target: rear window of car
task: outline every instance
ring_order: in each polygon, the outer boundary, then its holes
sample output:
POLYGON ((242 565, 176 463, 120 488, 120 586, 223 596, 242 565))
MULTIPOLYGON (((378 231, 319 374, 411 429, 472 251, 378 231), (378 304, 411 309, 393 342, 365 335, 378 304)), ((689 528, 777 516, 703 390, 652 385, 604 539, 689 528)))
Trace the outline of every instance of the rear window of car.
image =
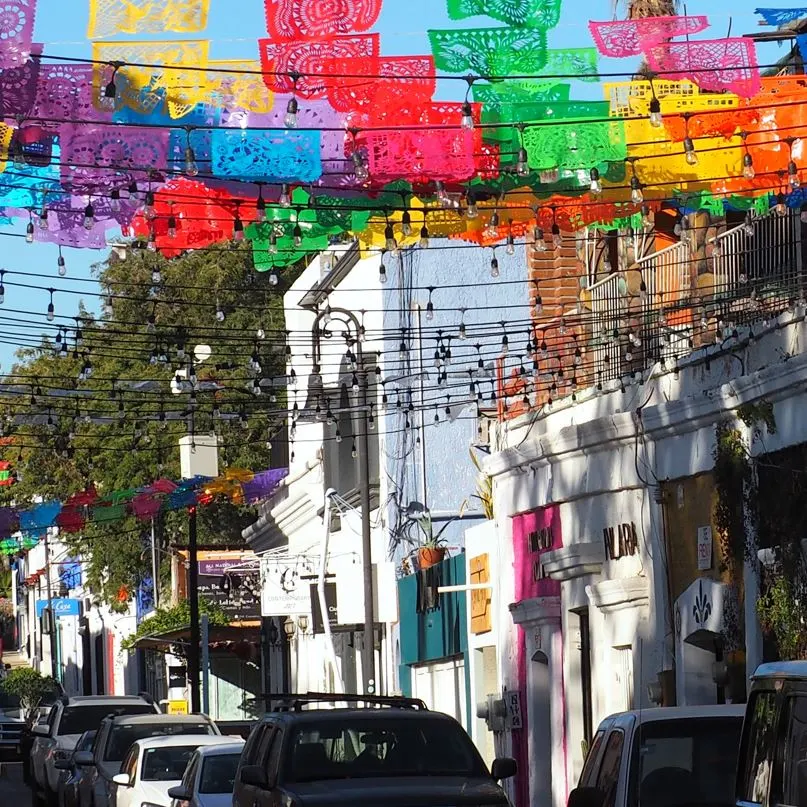
POLYGON ((480 756, 462 727, 453 721, 433 718, 411 719, 371 719, 361 716, 347 716, 337 721, 308 722, 295 730, 291 736, 286 781, 302 782, 375 777, 441 776, 487 777, 488 773, 480 756))
POLYGON ((145 781, 181 781, 183 777, 187 764, 197 747, 193 745, 176 746, 152 749, 146 749, 143 756, 141 779, 145 781))
POLYGON ((200 780, 199 794, 232 794, 234 789, 236 773, 240 759, 240 752, 230 754, 219 754, 204 758, 200 780))
POLYGON ((113 726, 109 734, 102 758, 104 761, 121 762, 135 741, 152 737, 181 735, 212 735, 214 731, 210 724, 205 722, 189 724, 166 723, 156 719, 153 723, 142 723, 137 725, 123 726, 113 726))
POLYGON ((147 704, 138 704, 117 705, 113 704, 103 705, 67 706, 62 713, 56 734, 60 736, 69 735, 78 735, 97 728, 103 719, 112 714, 128 715, 147 714, 154 714, 154 708, 147 704))
POLYGON ((631 781, 630 806, 664 804, 668 806, 690 804, 733 804, 733 799, 736 767, 743 721, 742 716, 653 721, 643 724, 634 741, 631 781))

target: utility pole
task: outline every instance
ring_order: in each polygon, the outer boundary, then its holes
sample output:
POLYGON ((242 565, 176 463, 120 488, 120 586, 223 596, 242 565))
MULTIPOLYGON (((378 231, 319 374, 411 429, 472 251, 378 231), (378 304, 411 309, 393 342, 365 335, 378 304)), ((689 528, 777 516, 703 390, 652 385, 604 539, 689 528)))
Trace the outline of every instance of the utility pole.
MULTIPOLYGON (((361 327, 358 320, 352 312, 341 308, 330 308, 316 315, 312 332, 313 355, 313 372, 308 385, 322 388, 320 360, 321 352, 321 322, 326 315, 345 324, 352 338, 348 338, 348 346, 355 346, 357 373, 359 381, 356 411, 354 418, 354 433, 358 432, 359 491, 362 522, 362 538, 361 542, 363 574, 364 610, 364 629, 362 663, 365 694, 376 694, 377 686, 375 667, 375 627, 370 509, 370 483, 368 378, 360 339, 361 327), (319 379, 319 383, 314 382, 315 377, 319 379)), ((323 620, 329 616, 323 613, 323 620)))
POLYGON ((188 508, 189 522, 189 556, 188 595, 190 611, 190 636, 187 663, 188 667, 187 671, 190 691, 191 712, 195 714, 201 712, 200 687, 200 669, 201 629, 199 616, 198 573, 197 510, 195 505, 188 508))
POLYGON ((47 591, 48 613, 47 625, 48 629, 50 655, 51 657, 51 673, 54 681, 59 682, 59 669, 56 646, 58 638, 56 630, 56 617, 54 613, 51 580, 51 570, 50 555, 49 534, 50 530, 46 529, 44 538, 45 560, 45 570, 47 591))

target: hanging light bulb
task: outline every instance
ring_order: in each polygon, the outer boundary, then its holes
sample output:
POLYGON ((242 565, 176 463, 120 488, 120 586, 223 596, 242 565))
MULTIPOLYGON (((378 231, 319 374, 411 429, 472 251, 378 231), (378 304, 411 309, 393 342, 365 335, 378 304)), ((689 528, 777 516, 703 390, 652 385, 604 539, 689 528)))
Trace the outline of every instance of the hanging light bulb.
POLYGON ((536 251, 541 252, 547 252, 547 245, 545 239, 545 235, 543 230, 540 226, 536 226, 533 231, 533 238, 536 251))
POLYGON ((365 163, 363 155, 355 149, 352 155, 352 160, 354 168, 354 175, 358 183, 363 183, 369 180, 369 169, 365 163))
POLYGON ((398 246, 395 238, 394 233, 393 225, 388 222, 385 228, 386 249, 391 252, 396 251, 398 246))
POLYGON ((145 195, 144 210, 146 217, 152 219, 156 217, 155 202, 155 195, 152 190, 148 190, 145 195))
POLYGON ((753 225, 753 217, 749 211, 746 215, 744 223, 744 231, 747 237, 753 237, 755 234, 755 229, 753 225))
POLYGON ((558 223, 553 223, 551 230, 552 234, 553 246, 557 249, 562 247, 562 237, 560 229, 558 223))
POLYGON ((801 184, 797 164, 791 159, 788 164, 788 180, 791 188, 795 190, 799 188, 801 184))
POLYGON ((301 228, 299 222, 294 225, 293 231, 293 242, 295 247, 298 248, 302 246, 303 240, 303 233, 301 228))
POLYGON ((94 208, 91 202, 89 202, 86 207, 84 211, 84 220, 83 225, 86 230, 92 230, 95 225, 95 215, 94 208))
POLYGON ((601 194, 603 189, 599 170, 595 167, 590 170, 590 191, 594 194, 601 194))
POLYGON ((408 237, 412 235, 411 217, 409 211, 405 210, 402 216, 402 225, 401 230, 404 237, 408 237))
POLYGON ((277 237, 276 233, 273 230, 270 234, 268 252, 271 254, 278 254, 277 237))
POLYGON ((490 273, 492 278, 498 278, 500 275, 500 271, 498 259, 494 256, 491 261, 491 265, 490 273))
POLYGON ((387 275, 386 268, 383 262, 379 265, 379 282, 382 284, 386 284, 388 279, 387 275))
POLYGON ((419 246, 424 249, 428 249, 430 242, 430 236, 428 228, 424 222, 420 232, 420 237, 419 246))
POLYGON ((655 128, 660 128, 663 124, 660 101, 654 95, 649 104, 649 123, 655 128))
POLYGON ((194 148, 191 144, 191 130, 190 126, 187 130, 187 138, 184 157, 185 166, 184 167, 184 172, 186 176, 195 177, 199 174, 199 167, 197 162, 194 148))
POLYGON ((425 315, 426 320, 430 321, 434 321, 434 307, 433 303, 430 298, 427 304, 426 308, 425 315))
POLYGON ((435 184, 437 199, 444 207, 450 205, 450 199, 447 194, 444 186, 443 182, 438 180, 435 184))
POLYGON ((289 185, 287 183, 283 183, 281 187, 281 191, 279 199, 279 203, 281 207, 285 208, 289 208, 291 205, 291 198, 289 189, 289 185))
POLYGON ((66 265, 64 257, 63 257, 61 245, 59 247, 59 252, 57 260, 57 271, 60 276, 66 276, 66 265))
POLYGON ((224 311, 221 306, 219 301, 217 299, 216 304, 216 313, 215 311, 216 320, 220 322, 224 321, 226 316, 224 311))
POLYGON ((746 153, 743 158, 743 175, 745 179, 749 181, 754 180, 755 176, 755 170, 751 153, 746 153))
POLYGON ((519 148, 516 169, 517 176, 524 177, 529 175, 530 171, 528 161, 528 152, 523 146, 519 148))
POLYGON ((46 206, 44 202, 39 215, 39 225, 40 229, 45 230, 49 229, 48 211, 46 206))
POLYGON ((13 137, 12 144, 13 162, 16 167, 25 167, 25 154, 23 145, 17 137, 13 137))
POLYGON ((296 98, 292 97, 288 102, 287 109, 284 119, 284 124, 287 129, 296 129, 298 125, 298 116, 299 106, 296 98))
POLYGON ((260 223, 264 222, 266 218, 266 204, 262 194, 262 187, 259 185, 258 197, 256 201, 256 221, 260 223))
POLYGON ((630 184, 631 188, 631 201, 635 204, 639 204, 643 203, 644 199, 641 183, 636 175, 634 175, 631 180, 630 184))
POLYGON ((500 218, 497 210, 494 210, 490 218, 488 226, 488 231, 491 237, 495 239, 499 237, 500 218))
POLYGON ((236 209, 233 226, 233 239, 236 241, 242 241, 244 238, 244 226, 238 211, 236 209))
POLYGON ((268 281, 271 286, 277 286, 279 283, 279 277, 275 271, 272 271, 269 276, 268 281))
POLYGON ((136 181, 132 180, 128 186, 126 192, 129 198, 134 200, 138 199, 140 194, 138 185, 136 181))
POLYGON ((167 234, 169 239, 175 239, 177 235, 177 222, 176 218, 172 212, 168 217, 167 228, 168 226, 167 234))
POLYGON ((643 227, 648 229, 653 227, 653 215, 651 207, 645 203, 642 206, 641 214, 642 212, 642 221, 643 227))
POLYGON ((467 100, 463 102, 461 109, 461 128, 465 130, 473 130, 474 128, 473 110, 470 102, 467 100))
POLYGON ((149 233, 147 244, 147 250, 151 252, 157 252, 156 233, 155 228, 151 225, 149 233))
POLYGON ((787 207, 785 195, 781 192, 777 194, 777 200, 775 208, 775 212, 782 217, 787 215, 787 207))
POLYGON ((47 308, 47 312, 46 316, 48 321, 53 321, 55 317, 55 307, 53 301, 53 296, 54 290, 49 288, 50 300, 47 308))
POLYGON ((0 304, 5 303, 5 287, 3 281, 3 279, 5 272, 0 271, 0 304))
POLYGON ((691 166, 696 166, 698 163, 698 159, 692 138, 686 137, 683 142, 685 157, 687 164, 691 166))
POLYGON ((467 197, 467 203, 466 218, 470 220, 476 219, 479 214, 477 203, 474 194, 469 193, 467 197))

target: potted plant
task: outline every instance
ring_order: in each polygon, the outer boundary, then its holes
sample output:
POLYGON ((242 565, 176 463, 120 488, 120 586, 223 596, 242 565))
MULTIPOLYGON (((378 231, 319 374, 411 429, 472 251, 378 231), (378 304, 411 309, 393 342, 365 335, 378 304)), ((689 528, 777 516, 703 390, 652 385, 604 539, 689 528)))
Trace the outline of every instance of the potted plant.
POLYGON ((426 510, 419 516, 414 521, 418 526, 422 534, 422 541, 417 551, 418 565, 421 570, 429 568, 439 563, 445 558, 447 551, 447 543, 442 537, 447 528, 456 520, 462 518, 466 504, 464 501, 458 516, 449 519, 435 534, 431 514, 426 510))

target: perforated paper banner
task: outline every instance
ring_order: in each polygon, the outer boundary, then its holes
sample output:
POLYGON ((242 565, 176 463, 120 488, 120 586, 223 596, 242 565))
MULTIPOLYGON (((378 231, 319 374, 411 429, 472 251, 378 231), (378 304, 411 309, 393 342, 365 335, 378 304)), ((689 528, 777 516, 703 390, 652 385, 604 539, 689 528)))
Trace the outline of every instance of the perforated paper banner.
POLYGON ((331 37, 319 40, 291 41, 287 42, 264 39, 259 40, 262 67, 266 84, 269 89, 281 93, 292 93, 304 98, 324 98, 326 93, 321 76, 324 71, 324 65, 333 60, 352 58, 375 58, 379 52, 379 38, 377 34, 360 34, 362 35, 331 37), (302 77, 295 83, 291 77, 294 72, 302 77))
POLYGON ((0 69, 5 69, 22 66, 28 58, 32 50, 32 41, 37 4, 36 0, 4 0, 0 5, 0 69))
POLYGON ((571 48, 569 49, 548 49, 544 67, 532 73, 537 77, 552 77, 556 80, 565 80, 571 76, 575 76, 579 81, 599 82, 598 67, 598 55, 595 48, 571 48))
POLYGON ((479 15, 485 15, 513 26, 541 28, 547 30, 555 27, 559 23, 562 0, 447 0, 449 18, 457 20, 479 15))
POLYGON ((268 34, 273 40, 284 40, 313 39, 354 32, 368 31, 378 19, 382 5, 382 0, 265 0, 265 8, 268 34))
POLYGON ((547 42, 546 31, 538 29, 484 28, 451 30, 429 30, 428 35, 437 68, 450 73, 462 73, 467 72, 492 79, 514 75, 523 76, 534 76, 547 64, 547 42))
POLYGON ((702 16, 663 16, 630 20, 596 21, 589 21, 589 29, 600 54, 615 58, 621 58, 640 55, 648 48, 667 39, 697 33, 709 27, 708 17, 702 16))
POLYGON ((88 32, 88 38, 97 39, 115 35, 120 33, 135 34, 161 34, 167 31, 179 33, 197 33, 204 30, 207 25, 210 0, 90 0, 88 32))
POLYGON ((645 53, 649 67, 660 75, 673 74, 676 79, 689 78, 703 89, 716 92, 729 91, 743 97, 750 97, 759 91, 761 84, 754 40, 741 37, 718 40, 703 40, 684 42, 671 42, 655 45, 645 53))
POLYGON ((797 21, 807 16, 807 7, 802 7, 798 8, 759 8, 755 9, 755 13, 760 15, 768 25, 781 26, 797 21))

